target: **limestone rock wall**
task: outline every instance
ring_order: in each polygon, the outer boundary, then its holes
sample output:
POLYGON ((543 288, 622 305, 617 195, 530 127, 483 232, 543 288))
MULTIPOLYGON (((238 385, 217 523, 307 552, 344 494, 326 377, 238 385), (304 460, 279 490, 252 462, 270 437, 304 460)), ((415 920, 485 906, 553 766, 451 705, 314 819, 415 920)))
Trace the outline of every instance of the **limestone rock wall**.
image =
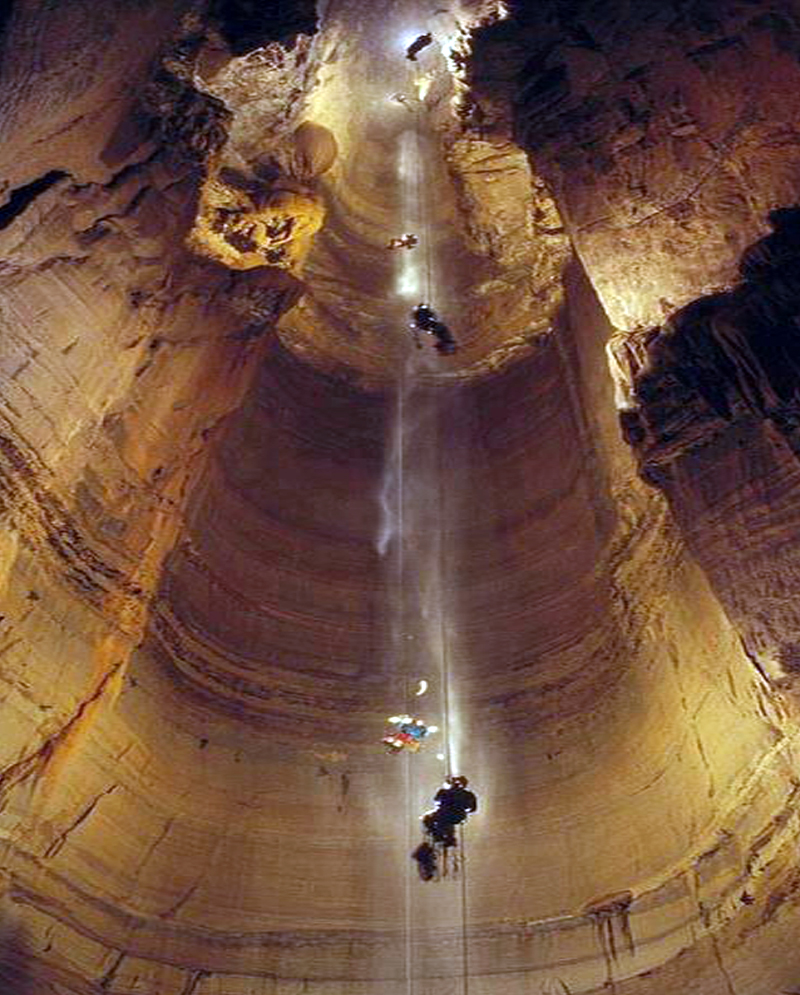
MULTIPOLYGON (((214 427, 239 398, 261 349, 261 334, 293 291, 277 282, 267 287, 244 282, 237 311, 235 281, 228 272, 208 271, 158 239, 171 201, 156 186, 148 186, 132 209, 123 201, 119 228, 103 200, 110 199, 105 187, 95 191, 99 204, 82 197, 80 225, 95 229, 87 247, 71 249, 81 256, 25 265, 6 280, 4 332, 17 351, 8 350, 4 394, 3 472, 5 633, 3 737, 4 841, 24 839, 22 860, 31 869, 56 859, 73 825, 84 826, 106 796, 115 795, 121 772, 113 763, 118 733, 103 734, 103 722, 126 686, 127 659, 139 640, 163 557, 180 531, 185 495, 201 469, 214 427), (88 774, 94 737, 102 743, 98 772, 88 774), (159 222, 147 232, 150 208, 159 222)), ((63 944, 74 952, 63 968, 100 981, 113 966, 115 954, 103 947, 90 964, 79 958, 74 933, 65 925, 63 944)), ((96 827, 109 842, 135 833, 131 813, 116 825, 101 818, 96 827)), ((28 907, 19 897, 24 875, 18 866, 13 902, 28 907)), ((73 247, 81 237, 71 235, 70 209, 62 219, 73 247)), ((143 172, 149 180, 160 165, 152 162, 143 172)), ((42 921, 48 932, 63 913, 42 921)), ((122 738, 121 752, 131 749, 131 735, 122 738)), ((167 171, 168 181, 180 186, 183 180, 167 171)), ((83 934, 90 928, 78 915, 83 934)))
MULTIPOLYGON (((617 332, 612 340, 621 428, 637 452, 644 477, 665 492, 682 533, 738 632, 730 632, 732 650, 739 635, 763 679, 754 678, 785 718, 794 708, 775 688, 791 686, 796 626, 792 607, 795 401, 793 245, 792 211, 774 216, 775 234, 751 244, 766 227, 770 209, 790 207, 797 201, 796 156, 783 139, 791 131, 785 82, 796 74, 795 11, 791 5, 639 5, 598 15, 589 5, 519 5, 512 7, 512 20, 491 27, 479 37, 471 69, 484 131, 515 134, 547 181, 588 276, 617 332)), ((760 888, 746 890, 728 904, 702 900, 701 919, 718 933, 710 943, 628 983, 629 991, 671 990, 689 982, 700 991, 772 991, 776 973, 747 965, 754 944, 777 945, 793 928, 789 906, 796 891, 787 862, 790 829, 779 854, 762 866, 760 888)), ((785 827, 793 821, 792 763, 784 769, 785 827)), ((728 858, 727 829, 722 843, 694 866, 728 858)), ((709 607, 692 622, 692 630, 713 613, 709 607)))
POLYGON ((189 528, 166 566, 155 622, 155 635, 177 670, 206 689, 218 704, 230 695, 231 703, 261 715, 290 738, 325 740, 370 741, 375 715, 363 731, 360 727, 368 687, 378 690, 387 679, 383 612, 388 594, 375 540, 379 524, 378 499, 386 425, 385 399, 362 395, 335 379, 321 376, 275 345, 264 359, 253 393, 226 429, 213 465, 194 497, 189 528))
POLYGON ((510 4, 514 16, 481 34, 476 47, 472 82, 478 95, 485 94, 486 127, 511 128, 549 184, 576 247, 614 327, 626 329, 657 323, 670 311, 732 280, 742 248, 763 231, 767 212, 797 200, 797 155, 794 141, 798 27, 793 3, 644 3, 600 11, 590 3, 520 3, 510 4))
POLYGON ((797 383, 795 349, 798 296, 794 283, 796 164, 791 142, 790 80, 796 71, 796 14, 790 5, 762 4, 750 11, 736 5, 636 8, 601 24, 588 6, 562 10, 518 4, 515 19, 485 31, 478 43, 473 85, 485 98, 486 129, 513 129, 547 179, 588 274, 614 324, 620 391, 616 401, 623 410, 623 429, 638 449, 646 477, 664 488, 694 550, 760 665, 778 679, 793 667, 797 627, 792 606, 793 553, 777 535, 792 516, 797 383), (768 226, 775 231, 755 241, 768 226))
POLYGON ((34 2, 14 3, 2 37, 2 67, 3 109, 0 196, 58 169, 79 177, 82 182, 106 182, 144 137, 129 119, 138 101, 138 92, 150 78, 154 58, 171 35, 179 29, 179 20, 189 4, 181 2, 146 2, 135 7, 120 1, 99 5, 79 0, 56 5, 34 2))
POLYGON ((794 210, 774 212, 775 231, 750 247, 742 257, 740 278, 730 291, 702 298, 675 314, 664 327, 650 330, 642 364, 632 364, 633 405, 621 414, 624 429, 637 450, 643 475, 665 490, 698 556, 738 625, 750 652, 771 676, 781 680, 793 671, 797 629, 792 595, 795 553, 789 537, 796 492, 796 415, 798 380, 794 354, 796 333, 795 320, 800 302, 794 286, 795 231, 794 210))
MULTIPOLYGON (((3 171, 7 201, 2 210, 2 466, 4 631, 2 785, 4 880, 2 977, 19 992, 60 984, 68 992, 109 986, 120 965, 108 930, 97 930, 77 906, 82 872, 50 875, 50 889, 31 883, 62 851, 72 830, 82 826, 120 789, 113 733, 102 730, 127 684, 126 667, 141 634, 161 562, 179 531, 186 494, 199 473, 214 428, 243 393, 263 344, 263 334, 299 293, 294 280, 272 271, 239 275, 192 259, 182 246, 195 211, 205 145, 158 147, 163 134, 143 90, 161 52, 181 30, 182 5, 71 5, 15 5, 4 40, 4 124, 3 171), (57 950, 37 968, 35 950, 57 950), (99 740, 97 768, 89 758, 99 740), (66 886, 66 906, 55 893, 66 886)), ((135 834, 129 818, 119 827, 101 817, 103 839, 122 845, 135 834)), ((118 890, 107 899, 92 895, 95 909, 120 898, 118 890)), ((175 95, 188 94, 187 84, 176 85, 175 95)), ((205 119, 194 117, 198 137, 205 119)), ((163 77, 152 92, 165 93, 163 77)), ((127 735, 121 753, 134 745, 127 735)))
MULTIPOLYGON (((701 571, 690 560, 659 494, 637 480, 635 464, 622 451, 602 356, 602 317, 579 272, 568 277, 569 321, 560 327, 557 349, 544 349, 529 380, 521 366, 508 375, 521 385, 484 382, 466 440, 497 457, 490 481, 473 461, 475 503, 465 509, 470 535, 463 562, 466 614, 458 639, 459 669, 480 706, 464 710, 470 767, 490 783, 491 825, 470 826, 472 915, 476 918, 471 964, 504 964, 510 983, 557 984, 591 990, 636 974, 638 991, 665 984, 659 969, 702 936, 720 934, 720 957, 727 960, 739 934, 755 947, 774 941, 754 923, 770 924, 778 907, 792 921, 785 896, 793 892, 791 858, 795 835, 793 746, 796 734, 789 704, 749 661, 701 571), (562 474, 558 502, 534 498, 546 475, 551 485, 562 474), (626 893, 631 896, 622 915, 609 897, 626 893), (592 899, 606 910, 593 919, 592 899), (528 498, 515 509, 511 493, 528 498), (551 867, 565 868, 554 882, 551 867), (504 408, 514 396, 513 417, 504 408)), ((715 963, 707 967, 710 992, 727 983, 715 963)), ((798 965, 785 961, 783 977, 794 977, 798 965)), ((753 991, 771 990, 750 978, 753 991)))

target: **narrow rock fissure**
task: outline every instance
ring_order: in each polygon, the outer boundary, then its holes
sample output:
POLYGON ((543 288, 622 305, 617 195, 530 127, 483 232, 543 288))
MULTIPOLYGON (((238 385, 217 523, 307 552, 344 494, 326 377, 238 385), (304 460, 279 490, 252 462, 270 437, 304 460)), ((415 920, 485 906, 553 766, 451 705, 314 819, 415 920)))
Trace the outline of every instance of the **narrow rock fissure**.
POLYGON ((66 172, 59 170, 51 170, 42 176, 21 187, 14 189, 11 193, 6 203, 0 206, 0 230, 5 229, 20 215, 41 195, 61 180, 69 176, 66 172))

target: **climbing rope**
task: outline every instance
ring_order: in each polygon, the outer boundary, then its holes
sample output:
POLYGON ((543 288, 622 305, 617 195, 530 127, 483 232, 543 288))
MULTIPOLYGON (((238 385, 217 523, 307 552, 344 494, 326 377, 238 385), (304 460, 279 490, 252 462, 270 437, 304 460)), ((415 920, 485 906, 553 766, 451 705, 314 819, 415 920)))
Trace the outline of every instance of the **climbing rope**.
MULTIPOLYGON (((404 431, 408 390, 408 371, 404 362, 399 379, 395 412, 397 423, 395 440, 397 467, 397 594, 400 625, 398 633, 397 660, 405 682, 404 691, 407 714, 414 714, 413 685, 407 651, 405 627, 407 623, 405 486, 406 442, 404 431)), ((445 513, 446 495, 442 482, 441 454, 437 461, 440 518, 437 532, 436 547, 439 615, 439 664, 442 750, 446 777, 453 776, 453 751, 451 741, 451 719, 449 635, 445 608, 447 553, 442 524, 448 519, 445 513)), ((423 138, 422 101, 411 73, 412 86, 416 93, 413 182, 414 192, 413 208, 424 258, 423 269, 424 300, 432 306, 434 260, 433 254, 430 192, 425 182, 424 154, 427 150, 423 138)), ((469 994, 468 895, 463 826, 458 826, 458 854, 453 854, 453 869, 458 869, 461 883, 461 970, 463 995, 469 994)), ((414 972, 415 945, 413 931, 413 870, 409 865, 405 883, 405 967, 407 995, 413 995, 415 987, 414 972)), ((411 811, 413 781, 411 768, 412 756, 405 752, 404 789, 407 811, 411 811)), ((414 823, 410 816, 407 823, 407 840, 410 851, 414 844, 414 823)), ((447 864, 444 858, 441 863, 442 875, 446 874, 447 864)))
MULTIPOLYGON (((450 664, 449 651, 450 641, 445 619, 445 579, 447 575, 447 557, 446 540, 440 527, 438 541, 440 600, 440 649, 443 716, 442 715, 447 777, 453 775, 450 713, 450 664)), ((463 995, 468 995, 469 989, 468 899, 467 880, 467 865, 464 826, 458 825, 458 855, 456 867, 459 873, 461 885, 461 942, 462 962, 461 967, 463 995)), ((447 521, 447 490, 442 486, 443 476, 440 454, 440 461, 438 466, 439 498, 438 504, 442 522, 447 521)))
MULTIPOLYGON (((413 884, 412 871, 409 865, 405 878, 404 898, 405 912, 405 967, 407 995, 413 995, 414 989, 414 952, 412 902, 412 888, 413 884)), ((404 759, 405 767, 405 794, 408 813, 411 809, 411 756, 407 752, 404 759)), ((410 816, 407 820, 406 849, 409 854, 416 843, 412 826, 412 821, 410 816)))
MULTIPOLYGON (((395 633, 397 661, 404 679, 404 697, 407 714, 410 695, 409 667, 406 653, 405 540, 405 416, 406 368, 403 364, 398 385, 395 409, 396 426, 394 443, 397 466, 397 481, 396 538, 398 619, 399 624, 395 633)), ((404 902, 405 910, 405 967, 407 995, 413 995, 414 987, 413 963, 414 959, 412 924, 412 880, 410 870, 405 876, 404 902)), ((406 751, 404 762, 404 789, 406 812, 410 813, 412 808, 411 757, 406 751)), ((410 816, 407 821, 406 848, 409 853, 414 844, 414 838, 410 816)))
MULTIPOLYGON (((415 72, 410 70, 411 88, 416 92, 415 103, 415 142, 416 152, 414 168, 415 182, 415 203, 418 213, 419 236, 424 254, 424 301, 432 307, 433 274, 431 208, 428 187, 425 182, 423 135, 422 98, 416 85, 415 72)), ((442 725, 441 729, 446 777, 451 776, 453 772, 450 733, 450 688, 448 640, 444 607, 445 552, 440 526, 437 542, 439 601, 440 679, 442 714, 442 725)), ((439 509, 443 508, 443 494, 440 487, 439 509)), ((441 482, 441 471, 438 475, 441 482)))
POLYGON ((417 93, 415 104, 415 135, 416 153, 415 168, 416 190, 416 203, 419 214, 418 222, 424 257, 424 299, 430 306, 432 294, 432 276, 433 266, 429 192, 425 180, 423 147, 422 112, 423 101, 419 94, 419 88, 415 87, 417 93))
MULTIPOLYGON (((442 727, 443 749, 445 761, 445 774, 448 778, 453 774, 452 751, 450 732, 450 685, 449 662, 449 643, 444 606, 444 565, 445 561, 444 546, 440 530, 438 538, 438 548, 439 574, 438 578, 440 605, 439 603, 440 680, 442 704, 442 727)), ((442 501, 444 496, 440 488, 440 510, 443 506, 442 501)))
POLYGON ((468 932, 468 894, 467 890, 466 857, 463 826, 459 826, 458 834, 460 851, 461 909, 462 984, 463 995, 469 995, 469 955, 468 932))

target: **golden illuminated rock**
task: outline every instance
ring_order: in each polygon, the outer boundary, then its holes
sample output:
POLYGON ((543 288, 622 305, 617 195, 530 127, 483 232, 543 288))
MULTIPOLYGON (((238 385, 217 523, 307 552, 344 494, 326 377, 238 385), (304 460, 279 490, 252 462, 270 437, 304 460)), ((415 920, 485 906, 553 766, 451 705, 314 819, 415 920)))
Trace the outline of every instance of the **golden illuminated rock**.
POLYGON ((335 161, 338 153, 337 144, 333 133, 322 125, 308 121, 300 125, 294 132, 289 143, 290 157, 287 172, 298 180, 309 181, 328 171, 335 161))
POLYGON ((232 269, 245 270, 267 265, 299 273, 311 247, 313 237, 323 224, 325 212, 319 197, 310 190, 295 184, 293 189, 278 188, 258 180, 248 178, 233 170, 213 168, 201 190, 198 215, 193 228, 187 239, 187 246, 198 254, 215 260, 232 269))

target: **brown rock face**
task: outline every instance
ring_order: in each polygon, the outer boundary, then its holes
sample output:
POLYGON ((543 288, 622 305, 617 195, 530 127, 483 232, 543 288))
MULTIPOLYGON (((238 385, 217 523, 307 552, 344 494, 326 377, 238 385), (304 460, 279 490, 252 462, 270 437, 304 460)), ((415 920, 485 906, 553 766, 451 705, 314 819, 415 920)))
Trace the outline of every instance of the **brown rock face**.
POLYGON ((452 4, 162 3, 17 4, 4 23, 0 197, 0 990, 19 995, 412 995, 615 992, 619 995, 775 995, 798 988, 798 609, 798 192, 796 114, 800 21, 788 3, 459 2, 452 4), (479 801, 442 880, 421 882, 411 861, 421 814, 448 768, 468 775, 479 801), (388 756, 380 747, 386 716, 409 711, 440 727, 415 755, 388 756), (430 303, 456 344, 452 355, 408 321, 420 301, 430 303), (406 46, 426 31, 434 40, 409 61, 406 46))

